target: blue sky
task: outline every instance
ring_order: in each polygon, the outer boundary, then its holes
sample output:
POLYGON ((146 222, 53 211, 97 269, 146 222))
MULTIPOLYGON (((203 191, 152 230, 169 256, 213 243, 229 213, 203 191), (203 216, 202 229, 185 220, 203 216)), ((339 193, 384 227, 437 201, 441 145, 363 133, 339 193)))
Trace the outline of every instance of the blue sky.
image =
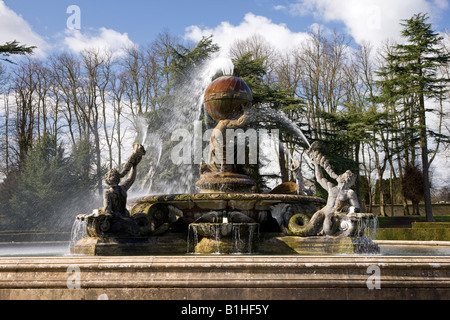
POLYGON ((175 0, 153 1, 136 0, 122 1, 90 0, 4 0, 5 4, 11 9, 22 16, 33 28, 37 33, 44 35, 50 35, 63 31, 66 26, 66 19, 70 16, 66 12, 67 7, 71 5, 77 5, 81 8, 82 20, 82 28, 95 28, 106 27, 122 33, 128 33, 132 41, 140 43, 150 42, 162 29, 167 29, 176 34, 183 35, 186 27, 193 25, 204 27, 214 27, 224 20, 236 25, 241 22, 246 13, 252 12, 256 15, 269 17, 275 23, 287 23, 293 30, 305 31, 312 19, 299 19, 274 8, 281 1, 263 0, 226 0, 227 5, 222 5, 226 1, 210 0, 175 0))
MULTIPOLYGON (((95 0, 78 1, 74 0, 4 0, 5 4, 17 13, 22 15, 26 21, 32 25, 34 30, 41 34, 55 33, 63 30, 66 26, 66 20, 69 16, 66 12, 67 7, 74 4, 80 7, 82 15, 82 28, 97 28, 104 27, 114 29, 120 32, 127 32, 133 41, 145 42, 150 40, 165 27, 175 33, 182 34, 187 26, 196 25, 212 27, 223 21, 228 21, 234 24, 238 24, 247 12, 252 12, 257 15, 267 16, 279 23, 294 19, 288 15, 273 9, 272 1, 252 0, 228 0, 226 6, 222 5, 225 1, 197 0, 188 1, 184 0, 147 1, 141 0, 117 1, 95 0)), ((292 22, 292 28, 302 29, 306 25, 299 19, 295 19, 296 27, 292 22)))
POLYGON ((399 21, 419 12, 429 12, 436 31, 444 31, 450 28, 450 10, 448 0, 230 0, 226 1, 210 0, 175 0, 155 1, 133 0, 123 1, 89 0, 0 0, 0 43, 15 39, 29 45, 37 45, 41 50, 37 53, 46 54, 52 50, 64 48, 75 51, 80 51, 90 46, 103 45, 117 50, 118 46, 131 44, 146 45, 152 42, 159 32, 167 30, 187 41, 198 41, 202 36, 212 34, 219 45, 226 48, 235 40, 259 33, 281 51, 287 50, 304 39, 306 33, 319 26, 326 30, 336 29, 348 33, 355 44, 367 41, 377 44, 388 38, 397 39, 399 34, 399 21), (67 30, 67 19, 72 15, 67 13, 67 8, 71 5, 77 5, 81 11, 80 30, 67 30))

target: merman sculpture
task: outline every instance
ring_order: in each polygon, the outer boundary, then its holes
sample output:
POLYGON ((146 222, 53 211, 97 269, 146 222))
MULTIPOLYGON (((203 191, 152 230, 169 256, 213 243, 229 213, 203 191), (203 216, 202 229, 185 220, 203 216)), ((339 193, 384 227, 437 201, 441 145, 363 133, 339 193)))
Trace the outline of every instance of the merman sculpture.
POLYGON ((82 221, 87 220, 86 230, 89 236, 103 238, 109 237, 113 238, 122 237, 135 237, 152 235, 155 230, 163 224, 166 217, 159 217, 161 221, 155 223, 155 220, 151 213, 144 213, 131 216, 127 208, 127 192, 136 180, 137 166, 141 161, 145 153, 144 147, 140 144, 136 143, 134 146, 134 151, 125 164, 122 170, 112 169, 107 172, 104 177, 104 181, 110 188, 104 192, 103 201, 103 207, 88 215, 80 215, 76 218, 82 221), (128 173, 129 177, 124 182, 120 183, 121 179, 125 177, 128 173))
POLYGON ((353 186, 356 180, 356 176, 349 170, 339 176, 333 171, 328 161, 319 151, 319 142, 314 142, 308 151, 308 154, 315 167, 315 176, 317 181, 328 193, 327 202, 325 206, 314 214, 309 221, 304 215, 295 215, 290 218, 289 225, 289 230, 291 234, 301 236, 307 236, 324 235, 328 236, 335 235, 340 231, 347 230, 347 219, 338 219, 343 217, 337 214, 342 214, 351 216, 360 211, 360 206, 355 192, 349 187, 353 186), (337 185, 327 180, 322 174, 321 167, 327 172, 329 176, 337 181, 337 185), (303 222, 303 225, 299 225, 299 221, 303 222))
POLYGON ((104 203, 103 210, 106 215, 113 217, 131 217, 126 206, 127 200, 127 192, 133 184, 136 178, 136 167, 141 162, 143 154, 145 156, 145 150, 143 146, 136 143, 134 151, 131 157, 129 158, 124 167, 120 172, 115 169, 111 169, 105 174, 104 179, 105 183, 111 188, 104 192, 104 203), (127 175, 131 170, 131 173, 127 180, 120 185, 120 180, 127 175))

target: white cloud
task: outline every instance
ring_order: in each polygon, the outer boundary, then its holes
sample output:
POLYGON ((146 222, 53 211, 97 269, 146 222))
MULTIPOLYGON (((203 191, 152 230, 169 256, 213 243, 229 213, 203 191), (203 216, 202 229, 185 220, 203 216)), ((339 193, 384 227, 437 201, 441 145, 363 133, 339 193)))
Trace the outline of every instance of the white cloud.
POLYGON ((66 35, 63 42, 70 50, 76 53, 79 53, 85 50, 92 49, 98 49, 112 52, 114 57, 122 56, 125 52, 125 49, 135 45, 129 38, 127 33, 121 33, 114 30, 101 27, 96 34, 87 33, 83 33, 79 30, 75 29, 66 29, 65 33, 66 35))
POLYGON ((16 40, 22 45, 31 46, 36 46, 35 52, 35 56, 40 57, 45 56, 45 52, 49 47, 46 41, 40 35, 33 31, 31 27, 22 17, 6 6, 4 2, 0 0, 0 44, 2 44, 16 40))
POLYGON ((434 0, 434 4, 437 9, 447 9, 449 6, 448 0, 434 0))
POLYGON ((434 0, 430 1, 424 0, 298 0, 297 2, 290 5, 290 13, 296 15, 312 15, 317 19, 327 22, 342 22, 346 27, 348 32, 354 39, 358 43, 370 41, 376 46, 386 40, 398 40, 400 36, 401 27, 400 23, 402 19, 409 19, 413 14, 422 13, 429 13, 432 18, 439 16, 440 12, 448 7, 448 0, 434 0))
POLYGON ((272 8, 277 11, 281 10, 285 10, 286 8, 286 6, 281 5, 277 5, 272 8))
POLYGON ((247 13, 242 22, 238 25, 233 25, 228 22, 224 22, 213 28, 202 28, 194 25, 186 28, 185 38, 196 42, 201 40, 202 36, 208 36, 213 35, 213 41, 219 45, 223 52, 228 52, 231 45, 237 40, 241 40, 246 39, 256 34, 258 34, 265 38, 271 45, 281 51, 286 51, 294 47, 306 39, 307 34, 301 32, 297 33, 292 31, 284 24, 276 24, 266 17, 254 15, 253 13, 247 13))
POLYGON ((129 38, 127 33, 121 33, 114 30, 102 27, 98 30, 90 32, 82 32, 76 29, 66 29, 62 39, 58 36, 54 37, 58 40, 58 44, 51 45, 41 36, 32 30, 31 26, 19 15, 5 5, 4 1, 0 0, 0 44, 16 40, 23 45, 32 46, 36 46, 35 56, 40 58, 45 57, 48 51, 61 45, 60 40, 63 46, 76 53, 93 48, 101 50, 107 50, 113 52, 115 57, 120 56, 125 53, 124 48, 135 45, 129 38))

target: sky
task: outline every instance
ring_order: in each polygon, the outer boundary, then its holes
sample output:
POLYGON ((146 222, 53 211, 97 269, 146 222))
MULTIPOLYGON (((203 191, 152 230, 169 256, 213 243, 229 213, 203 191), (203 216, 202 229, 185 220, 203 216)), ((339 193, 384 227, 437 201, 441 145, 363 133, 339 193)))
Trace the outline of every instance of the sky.
POLYGON ((231 44, 238 39, 243 39, 258 33, 262 35, 274 46, 282 51, 288 50, 305 39, 307 33, 320 26, 324 30, 336 30, 347 33, 350 37, 353 45, 369 42, 376 46, 388 39, 399 39, 401 19, 406 19, 419 12, 428 12, 435 31, 444 31, 450 28, 450 11, 449 0, 230 0, 226 1, 210 0, 170 0, 158 1, 130 0, 126 1, 86 0, 0 0, 0 43, 16 40, 23 44, 37 46, 36 55, 44 57, 56 50, 67 50, 77 52, 93 47, 101 47, 119 51, 125 46, 134 45, 144 46, 151 43, 161 32, 168 31, 187 43, 199 41, 204 36, 213 35, 213 39, 225 52, 231 44))

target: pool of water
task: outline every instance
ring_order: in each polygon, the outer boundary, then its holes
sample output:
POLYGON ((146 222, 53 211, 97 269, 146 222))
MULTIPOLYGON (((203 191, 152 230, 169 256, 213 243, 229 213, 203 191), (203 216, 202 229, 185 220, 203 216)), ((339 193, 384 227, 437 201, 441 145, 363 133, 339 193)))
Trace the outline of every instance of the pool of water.
POLYGON ((0 243, 0 257, 33 257, 56 256, 68 256, 70 253, 70 242, 64 242, 20 242, 0 243))
POLYGON ((450 241, 376 241, 380 248, 380 254, 387 256, 397 255, 408 256, 450 256, 450 241))
MULTIPOLYGON (((59 241, 57 242, 16 242, 0 243, 0 257, 41 257, 64 256, 70 256, 70 242, 59 241)), ((405 242, 388 241, 379 243, 380 251, 380 256, 450 256, 450 242, 433 242, 427 243, 422 241, 414 242, 411 241, 405 242)))
POLYGON ((396 256, 400 255, 403 256, 450 256, 450 247, 438 247, 420 246, 416 247, 410 246, 380 246, 380 255, 387 256, 396 256))

